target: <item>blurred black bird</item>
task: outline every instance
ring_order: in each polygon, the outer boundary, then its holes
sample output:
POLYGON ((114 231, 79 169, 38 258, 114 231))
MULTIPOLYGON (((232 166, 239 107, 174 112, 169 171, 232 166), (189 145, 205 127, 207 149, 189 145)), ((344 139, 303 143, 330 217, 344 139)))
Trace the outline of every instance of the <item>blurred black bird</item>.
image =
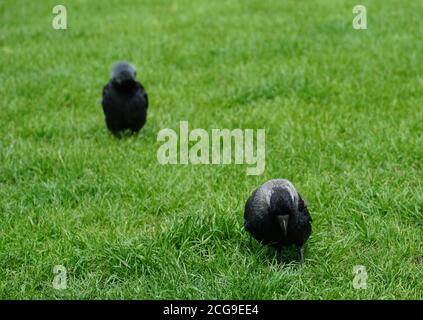
POLYGON ((300 262, 304 264, 304 251, 303 246, 311 234, 311 223, 312 219, 308 211, 306 202, 304 201, 291 182, 285 179, 275 179, 267 182, 254 191, 247 201, 245 206, 244 217, 245 221, 244 225, 246 230, 258 241, 276 248, 278 252, 279 259, 281 259, 281 247, 288 245, 296 245, 300 262))
POLYGON ((102 103, 106 124, 109 130, 116 136, 120 136, 123 131, 128 129, 133 133, 137 133, 144 125, 146 121, 148 104, 148 97, 143 86, 136 79, 136 68, 127 62, 119 62, 113 65, 111 79, 103 89, 103 94, 102 103))

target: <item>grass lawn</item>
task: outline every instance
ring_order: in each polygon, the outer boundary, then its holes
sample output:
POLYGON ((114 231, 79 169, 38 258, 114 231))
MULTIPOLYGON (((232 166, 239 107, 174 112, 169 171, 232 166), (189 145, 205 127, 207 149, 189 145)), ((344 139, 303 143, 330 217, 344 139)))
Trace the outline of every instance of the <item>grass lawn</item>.
MULTIPOLYGON (((68 9, 68 30, 53 30, 52 25, 54 1, 27 1, 3 0, 0 4, 0 297, 4 299, 90 299, 94 298, 127 299, 423 299, 423 41, 423 2, 418 0, 310 1, 231 0, 61 1, 68 9), (281 177, 290 179, 307 199, 313 219, 313 234, 306 246, 306 263, 302 267, 294 261, 280 266, 273 250, 260 245, 243 230, 243 205, 252 191, 267 180, 281 177), (188 120, 191 128, 266 129, 266 171, 260 176, 246 176, 247 165, 159 165, 155 155, 162 142, 157 142, 157 133, 164 128, 178 129, 180 120, 188 120), (102 87, 108 80, 111 64, 124 58, 138 66, 138 76, 146 88, 151 102, 147 124, 138 136, 116 140, 106 130, 100 102, 102 87), (352 29, 352 7, 359 3, 368 6, 368 29, 360 31, 352 29), (57 290, 52 287, 54 265, 67 267, 67 290, 57 290), (354 267, 364 265, 368 275, 366 290, 353 289, 354 267)), ((294 249, 286 252, 295 258, 294 249)))

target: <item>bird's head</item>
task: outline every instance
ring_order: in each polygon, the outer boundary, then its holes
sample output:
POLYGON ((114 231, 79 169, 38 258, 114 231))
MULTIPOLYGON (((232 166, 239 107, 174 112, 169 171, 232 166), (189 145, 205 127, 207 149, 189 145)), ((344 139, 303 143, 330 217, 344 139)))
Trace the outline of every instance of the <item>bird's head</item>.
POLYGON ((288 234, 288 228, 289 224, 295 221, 300 212, 306 209, 307 205, 296 191, 284 188, 274 188, 270 200, 270 212, 280 226, 282 230, 285 238, 288 234))
POLYGON ((126 62, 118 62, 113 66, 112 70, 112 74, 111 76, 113 81, 120 85, 126 82, 130 81, 134 81, 136 77, 136 70, 134 66, 126 62))

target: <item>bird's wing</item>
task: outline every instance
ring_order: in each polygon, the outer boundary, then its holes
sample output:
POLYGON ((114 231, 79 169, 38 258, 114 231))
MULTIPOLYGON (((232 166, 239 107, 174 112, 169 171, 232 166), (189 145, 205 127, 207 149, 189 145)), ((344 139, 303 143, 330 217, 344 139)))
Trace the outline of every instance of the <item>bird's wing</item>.
POLYGON ((244 219, 246 220, 248 216, 250 211, 253 209, 252 206, 253 195, 251 195, 248 199, 245 205, 244 212, 244 219))
POLYGON ((304 214, 309 221, 312 221, 312 218, 308 210, 308 208, 307 201, 298 193, 299 198, 298 203, 298 209, 302 212, 304 212, 304 214))
POLYGON ((145 109, 147 109, 149 104, 147 92, 146 91, 142 84, 139 82, 137 82, 137 86, 140 91, 141 91, 141 95, 142 95, 145 101, 145 109))
POLYGON ((148 96, 145 90, 143 90, 144 92, 144 98, 146 102, 145 108, 147 109, 149 104, 148 100, 148 96))
POLYGON ((103 88, 102 94, 103 98, 104 98, 107 93, 108 93, 110 85, 110 83, 107 83, 103 88))
POLYGON ((102 96, 102 103, 103 111, 106 112, 107 106, 109 99, 107 99, 108 94, 109 96, 110 86, 110 82, 103 87, 102 96))
POLYGON ((307 216, 309 221, 312 222, 313 221, 311 216, 307 208, 305 208, 304 211, 305 211, 305 215, 307 216))

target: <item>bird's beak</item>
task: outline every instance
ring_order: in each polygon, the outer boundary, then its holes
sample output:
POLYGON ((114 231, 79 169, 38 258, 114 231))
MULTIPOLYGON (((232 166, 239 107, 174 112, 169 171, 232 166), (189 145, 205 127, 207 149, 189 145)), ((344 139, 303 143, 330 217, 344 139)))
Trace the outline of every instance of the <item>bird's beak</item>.
POLYGON ((288 228, 289 215, 280 215, 282 216, 277 216, 278 223, 279 223, 284 233, 285 238, 287 236, 288 228))
POLYGON ((121 72, 116 78, 116 80, 119 85, 125 82, 126 81, 131 80, 132 78, 131 74, 125 71, 126 72, 121 72))

